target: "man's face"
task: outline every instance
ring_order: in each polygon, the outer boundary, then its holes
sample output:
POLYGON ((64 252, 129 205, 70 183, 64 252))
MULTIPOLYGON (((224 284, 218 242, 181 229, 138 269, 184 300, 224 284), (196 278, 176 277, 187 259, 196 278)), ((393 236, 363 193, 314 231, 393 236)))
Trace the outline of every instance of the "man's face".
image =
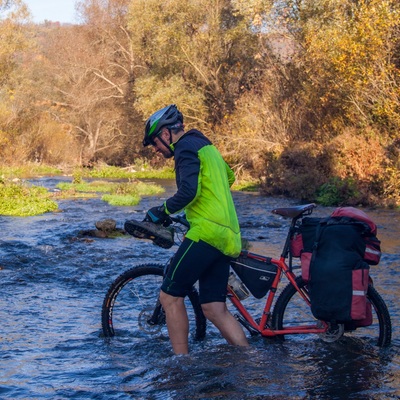
POLYGON ((169 142, 169 133, 167 130, 163 130, 161 134, 155 138, 154 137, 154 142, 153 147, 156 153, 161 153, 164 157, 165 158, 170 158, 172 157, 172 153, 171 151, 164 143, 168 144, 169 142), (159 139, 162 138, 162 141, 159 139))

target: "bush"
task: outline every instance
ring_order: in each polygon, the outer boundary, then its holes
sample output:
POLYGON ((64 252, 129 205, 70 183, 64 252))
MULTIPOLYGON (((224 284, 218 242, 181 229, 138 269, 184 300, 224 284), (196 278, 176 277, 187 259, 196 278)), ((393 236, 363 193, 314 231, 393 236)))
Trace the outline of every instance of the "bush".
POLYGON ((330 154, 326 153, 321 145, 314 143, 299 143, 279 153, 269 152, 266 157, 266 172, 262 180, 262 192, 266 194, 275 195, 284 195, 290 197, 308 201, 314 201, 316 196, 317 189, 328 180, 331 173, 333 161, 330 154))
POLYGON ((262 176, 262 192, 268 195, 282 195, 307 201, 318 201, 325 205, 353 205, 398 206, 400 202, 400 152, 398 148, 398 142, 388 140, 389 146, 372 129, 361 132, 349 129, 340 135, 324 144, 314 142, 302 143, 294 143, 289 147, 280 152, 268 152, 265 158, 265 169, 262 176))
POLYGON ((357 186, 354 180, 350 178, 348 179, 344 179, 333 177, 326 183, 321 186, 317 191, 317 202, 324 206, 340 206, 345 204, 349 205, 353 203, 355 199, 359 198, 359 193, 357 189, 357 186))

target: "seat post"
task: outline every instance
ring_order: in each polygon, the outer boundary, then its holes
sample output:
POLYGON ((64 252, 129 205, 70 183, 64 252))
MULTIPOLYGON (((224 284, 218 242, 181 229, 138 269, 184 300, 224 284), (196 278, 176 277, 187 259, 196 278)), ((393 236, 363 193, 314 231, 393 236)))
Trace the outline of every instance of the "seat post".
MULTIPOLYGON (((287 258, 289 254, 290 244, 291 237, 294 231, 294 229, 296 225, 297 220, 301 217, 299 216, 292 218, 291 223, 288 230, 284 246, 282 252, 281 257, 282 257, 286 259, 287 258)), ((290 265, 291 263, 291 258, 290 260, 290 265)))

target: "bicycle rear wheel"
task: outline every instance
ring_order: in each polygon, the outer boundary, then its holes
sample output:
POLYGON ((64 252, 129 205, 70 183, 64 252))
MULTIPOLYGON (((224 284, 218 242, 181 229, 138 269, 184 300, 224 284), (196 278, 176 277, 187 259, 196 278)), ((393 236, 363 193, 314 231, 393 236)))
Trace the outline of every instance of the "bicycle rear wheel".
MULTIPOLYGON (((115 335, 139 338, 151 336, 168 336, 165 320, 165 314, 158 300, 160 288, 163 280, 163 272, 164 266, 160 264, 143 264, 132 268, 120 275, 111 285, 104 299, 102 307, 102 325, 104 336, 111 337, 115 335)), ((191 329, 196 340, 200 340, 204 338, 206 330, 206 321, 200 305, 197 290, 194 288, 185 301, 191 329)))
MULTIPOLYGON (((354 330, 344 332, 344 337, 369 341, 377 346, 384 347, 389 345, 391 341, 391 334, 392 330, 390 316, 386 304, 373 286, 369 285, 367 293, 367 297, 372 305, 373 321, 372 325, 365 327, 360 327, 354 330)), ((275 329, 281 329, 287 327, 295 327, 296 325, 315 324, 315 320, 308 305, 301 297, 292 284, 289 283, 284 289, 280 295, 275 305, 272 317, 272 327, 275 329)), ((308 295, 306 283, 299 276, 296 280, 297 285, 308 295)), ((305 335, 292 335, 293 339, 305 339, 305 335)), ((330 341, 328 337, 321 336, 322 340, 330 341)), ((331 337, 332 341, 335 337, 331 337)))

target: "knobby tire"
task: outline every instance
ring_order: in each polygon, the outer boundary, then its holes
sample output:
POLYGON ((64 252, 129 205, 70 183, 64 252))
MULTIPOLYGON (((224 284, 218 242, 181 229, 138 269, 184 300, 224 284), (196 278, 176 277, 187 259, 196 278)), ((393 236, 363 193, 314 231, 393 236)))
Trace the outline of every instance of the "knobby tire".
MULTIPOLYGON (((285 327, 313 323, 315 323, 315 319, 312 315, 311 310, 306 303, 300 296, 292 284, 289 283, 283 290, 279 296, 273 311, 272 320, 272 327, 275 329, 281 329, 285 327)), ((344 336, 369 340, 373 340, 376 345, 384 348, 390 344, 392 331, 390 316, 386 304, 375 288, 370 284, 367 292, 367 299, 371 302, 373 311, 373 324, 368 327, 360 327, 353 331, 345 331, 344 336)), ((300 276, 296 280, 297 285, 301 289, 308 295, 307 285, 300 276)))
MULTIPOLYGON (((160 304, 157 309, 159 292, 163 279, 164 264, 144 264, 133 267, 117 277, 110 287, 103 301, 101 318, 104 337, 112 337, 116 335, 120 335, 127 336, 131 335, 136 337, 153 335, 157 335, 164 332, 166 335, 165 315, 160 304), (157 323, 149 323, 150 317, 155 316, 154 309, 158 317, 157 323)), ((205 337, 206 329, 206 320, 202 311, 197 290, 193 288, 192 292, 188 295, 185 301, 192 333, 195 340, 200 340, 205 337)))

